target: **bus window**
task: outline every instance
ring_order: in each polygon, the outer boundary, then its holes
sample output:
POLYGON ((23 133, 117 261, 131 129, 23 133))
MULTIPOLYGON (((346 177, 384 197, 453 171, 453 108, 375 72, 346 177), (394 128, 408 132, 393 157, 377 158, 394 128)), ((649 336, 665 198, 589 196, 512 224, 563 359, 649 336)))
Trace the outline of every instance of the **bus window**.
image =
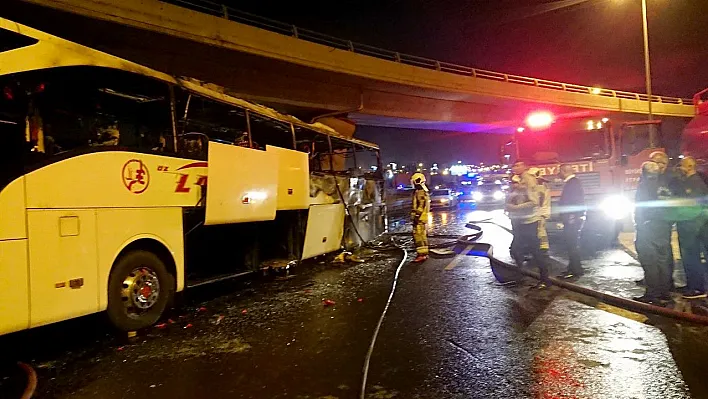
POLYGON ((308 129, 297 126, 295 126, 296 148, 299 151, 304 152, 309 154, 309 164, 310 172, 321 172, 330 170, 329 159, 328 155, 330 152, 329 144, 327 135, 322 134, 308 129))
POLYGON ((253 113, 249 113, 249 119, 251 132, 251 136, 254 148, 265 150, 266 145, 270 145, 288 149, 293 149, 293 136, 290 124, 272 119, 253 113))
POLYGON ((332 151, 331 155, 333 167, 333 172, 357 172, 357 164, 355 156, 354 145, 350 142, 333 137, 331 138, 332 146, 332 151))
POLYGON ((180 91, 176 96, 176 110, 178 121, 178 133, 180 137, 180 154, 191 158, 206 159, 206 151, 209 140, 230 144, 248 147, 250 142, 248 137, 246 115, 245 110, 206 98, 180 91))
POLYGON ((0 119, 4 121, 2 129, 16 139, 21 128, 25 155, 21 161, 26 164, 36 163, 50 156, 68 151, 83 150, 105 146, 129 147, 144 151, 164 149, 165 135, 171 135, 171 125, 168 86, 149 78, 122 71, 93 67, 66 67, 20 73, 0 78, 0 85, 3 89, 2 112, 0 119))
POLYGON ((0 189, 13 180, 23 174, 24 170, 25 157, 30 149, 25 139, 26 122, 29 100, 18 81, 11 79, 4 79, 0 85, 2 92, 0 96, 0 189))
POLYGON ((374 178, 383 178, 380 162, 379 154, 378 150, 363 146, 355 145, 355 156, 358 170, 365 174, 367 176, 374 178))
POLYGON ((29 112, 32 120, 42 121, 45 147, 48 153, 74 150, 87 147, 114 146, 134 148, 144 151, 164 151, 167 136, 171 136, 171 123, 168 90, 167 85, 142 76, 109 69, 80 67, 44 71, 46 76, 35 84, 38 91, 32 102, 29 112))

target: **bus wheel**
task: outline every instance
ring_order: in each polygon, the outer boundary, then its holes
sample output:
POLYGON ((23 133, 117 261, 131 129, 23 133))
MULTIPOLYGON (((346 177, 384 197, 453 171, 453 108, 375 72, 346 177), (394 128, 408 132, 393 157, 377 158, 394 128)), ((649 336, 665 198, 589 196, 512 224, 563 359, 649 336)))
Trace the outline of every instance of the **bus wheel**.
POLYGON ((135 250, 126 254, 119 259, 110 274, 108 292, 108 307, 107 312, 109 319, 117 328, 127 331, 132 331, 148 327, 153 324, 159 319, 170 302, 174 293, 174 279, 167 270, 163 262, 154 253, 142 250, 135 250))

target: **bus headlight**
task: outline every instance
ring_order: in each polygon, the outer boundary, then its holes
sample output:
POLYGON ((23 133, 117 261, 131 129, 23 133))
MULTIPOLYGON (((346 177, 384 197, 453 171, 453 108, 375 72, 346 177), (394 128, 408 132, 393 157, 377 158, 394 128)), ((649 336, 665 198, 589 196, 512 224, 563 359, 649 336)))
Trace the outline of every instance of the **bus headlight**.
POLYGON ((613 195, 603 200, 600 205, 600 209, 605 213, 605 215, 614 220, 619 220, 624 218, 630 215, 633 209, 633 205, 631 201, 625 197, 621 195, 613 195))
POLYGON ((473 192, 472 195, 473 200, 477 201, 481 201, 483 198, 483 194, 481 192, 477 191, 478 192, 473 192))
POLYGON ((504 198, 504 193, 501 191, 495 191, 493 194, 493 198, 496 200, 500 200, 504 198))

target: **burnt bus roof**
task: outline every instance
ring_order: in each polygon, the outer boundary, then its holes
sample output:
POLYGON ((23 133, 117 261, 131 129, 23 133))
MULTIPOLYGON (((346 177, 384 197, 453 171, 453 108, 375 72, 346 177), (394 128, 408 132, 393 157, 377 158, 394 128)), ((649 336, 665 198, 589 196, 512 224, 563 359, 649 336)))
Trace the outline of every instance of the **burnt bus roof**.
POLYGON ((0 76, 17 73, 52 68, 76 66, 92 66, 116 69, 146 76, 171 84, 180 86, 186 90, 213 100, 245 109, 251 112, 346 141, 373 150, 379 150, 378 145, 366 141, 348 137, 321 123, 306 123, 293 116, 280 113, 273 109, 228 95, 224 87, 187 77, 175 77, 139 64, 66 40, 24 25, 19 24, 4 18, 0 18, 0 31, 11 32, 22 37, 18 45, 6 48, 0 46, 0 76))

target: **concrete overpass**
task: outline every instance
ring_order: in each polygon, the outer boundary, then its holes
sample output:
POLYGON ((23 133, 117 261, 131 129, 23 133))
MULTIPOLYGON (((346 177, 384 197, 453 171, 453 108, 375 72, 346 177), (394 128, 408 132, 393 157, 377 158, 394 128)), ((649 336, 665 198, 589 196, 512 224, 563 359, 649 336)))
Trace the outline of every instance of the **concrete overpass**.
MULTIPOLYGON (((200 10, 196 11, 157 0, 7 0, 0 15, 56 35, 174 75, 187 75, 226 86, 234 95, 269 105, 308 119, 328 114, 347 115, 359 124, 475 132, 508 131, 531 110, 543 108, 559 113, 594 110, 600 113, 622 113, 647 114, 649 100, 645 94, 590 87, 486 71, 378 49, 261 18, 201 0, 168 0, 200 10)), ((690 99, 653 96, 653 113, 659 116, 692 117, 695 111, 690 99)))

